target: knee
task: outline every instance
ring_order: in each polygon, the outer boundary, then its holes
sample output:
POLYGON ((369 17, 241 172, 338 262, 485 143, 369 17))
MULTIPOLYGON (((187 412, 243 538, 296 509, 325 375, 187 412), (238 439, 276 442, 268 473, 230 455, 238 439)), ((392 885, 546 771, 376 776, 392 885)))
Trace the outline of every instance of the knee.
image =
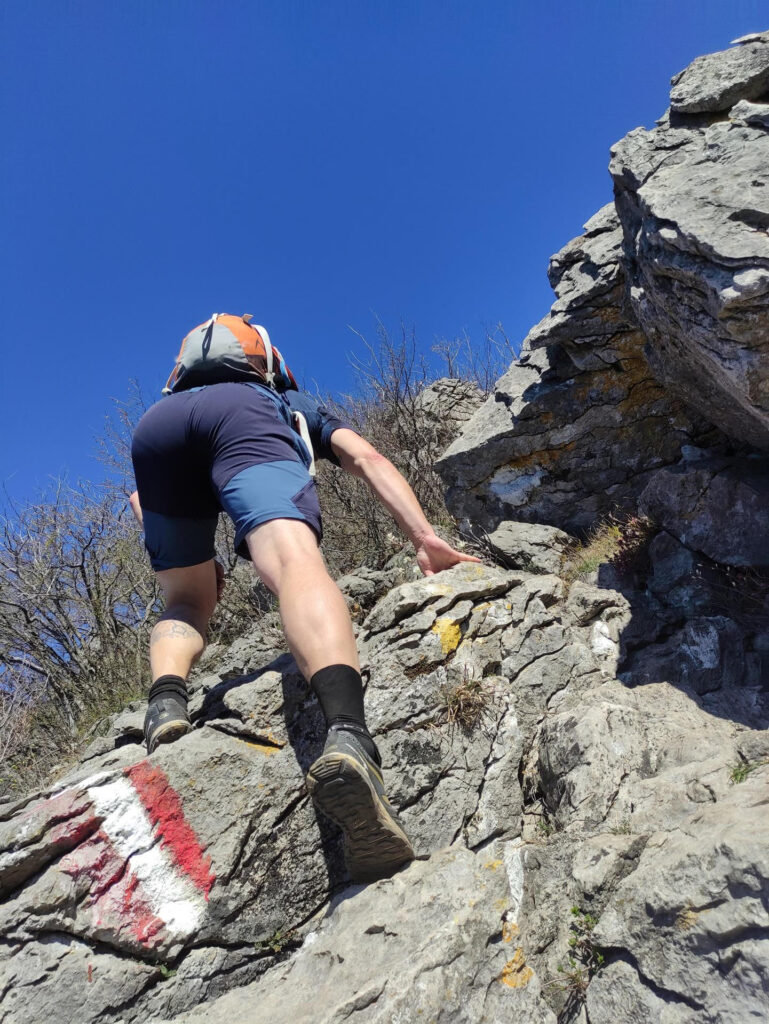
POLYGON ((293 520, 275 520, 257 527, 247 536, 246 540, 255 570, 266 586, 278 597, 287 580, 295 579, 299 574, 315 575, 319 571, 326 572, 316 535, 306 523, 293 520))
POLYGON ((308 586, 317 581, 319 576, 329 577, 325 564, 317 547, 315 551, 293 552, 287 554, 268 567, 256 569, 262 580, 274 595, 278 597, 284 588, 296 584, 298 580, 305 582, 308 586))

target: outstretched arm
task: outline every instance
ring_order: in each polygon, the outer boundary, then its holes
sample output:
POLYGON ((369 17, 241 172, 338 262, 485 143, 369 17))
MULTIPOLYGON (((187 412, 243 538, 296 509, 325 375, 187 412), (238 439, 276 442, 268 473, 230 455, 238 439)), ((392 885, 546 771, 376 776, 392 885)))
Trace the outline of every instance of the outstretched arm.
POLYGON ((345 470, 364 480, 379 501, 391 514, 403 532, 414 544, 420 569, 428 576, 463 561, 480 562, 478 558, 457 551, 435 534, 409 484, 392 463, 382 455, 368 442, 350 429, 341 428, 334 431, 331 437, 331 447, 345 470))

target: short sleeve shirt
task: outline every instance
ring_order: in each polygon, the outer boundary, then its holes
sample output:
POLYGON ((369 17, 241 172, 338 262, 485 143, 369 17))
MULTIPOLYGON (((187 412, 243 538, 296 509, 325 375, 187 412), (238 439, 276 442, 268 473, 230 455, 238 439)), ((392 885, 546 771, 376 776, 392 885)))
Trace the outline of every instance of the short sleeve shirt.
POLYGON ((333 414, 315 398, 305 392, 289 391, 283 393, 283 397, 292 410, 303 414, 306 419, 315 457, 329 460, 336 465, 340 464, 331 447, 331 437, 334 431, 341 428, 356 430, 351 425, 333 414))

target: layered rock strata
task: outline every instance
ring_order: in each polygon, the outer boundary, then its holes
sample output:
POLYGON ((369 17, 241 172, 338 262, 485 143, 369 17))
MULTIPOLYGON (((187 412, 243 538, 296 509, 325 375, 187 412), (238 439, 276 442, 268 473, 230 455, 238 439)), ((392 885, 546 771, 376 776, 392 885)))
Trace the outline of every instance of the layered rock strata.
POLYGON ((752 36, 733 49, 700 58, 673 79, 670 109, 654 130, 635 129, 613 148, 610 168, 626 246, 625 263, 634 313, 649 343, 649 358, 657 377, 689 404, 735 439, 769 451, 769 178, 769 33, 752 36))
POLYGON ((496 384, 494 392, 436 464, 447 487, 447 503, 467 534, 490 533, 507 520, 551 525, 571 533, 584 533, 600 516, 615 507, 633 507, 655 469, 676 464, 684 447, 711 446, 720 439, 717 430, 688 408, 655 377, 644 354, 645 337, 627 304, 622 229, 613 206, 605 206, 586 226, 585 235, 573 240, 550 261, 549 276, 558 298, 548 316, 527 335, 520 358, 496 384))
MULTIPOLYGON (((557 297, 549 315, 528 334, 520 359, 498 382, 494 392, 437 464, 448 489, 448 504, 468 533, 494 530, 507 520, 547 524, 581 534, 612 508, 636 512, 640 495, 660 469, 645 502, 666 526, 668 509, 659 499, 674 466, 687 476, 693 460, 715 482, 722 508, 760 507, 769 475, 765 453, 769 447, 769 176, 769 32, 746 37, 735 48, 700 58, 673 79, 670 109, 653 130, 635 129, 611 150, 616 202, 600 211, 551 262, 549 275, 557 297), (753 458, 747 476, 729 472, 723 461, 753 458)), ((769 561, 769 516, 752 516, 753 543, 740 543, 732 527, 733 548, 714 537, 729 519, 722 513, 708 554, 729 565, 766 565, 769 561)))

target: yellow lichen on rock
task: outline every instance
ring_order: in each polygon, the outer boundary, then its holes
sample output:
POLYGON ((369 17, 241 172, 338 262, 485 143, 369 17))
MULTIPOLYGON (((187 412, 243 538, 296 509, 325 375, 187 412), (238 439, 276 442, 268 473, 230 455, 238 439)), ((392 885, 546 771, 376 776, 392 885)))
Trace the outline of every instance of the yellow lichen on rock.
POLYGON ((506 963, 500 975, 498 980, 509 987, 514 988, 523 988, 528 984, 534 974, 533 969, 526 965, 522 947, 518 946, 516 949, 512 959, 506 963))
POLYGON ((432 632, 438 635, 440 641, 443 654, 445 655, 450 653, 456 649, 461 639, 461 629, 459 623, 449 618, 440 618, 435 622, 431 628, 432 632))
POLYGON ((267 756, 271 756, 275 754, 279 751, 280 747, 267 743, 262 743, 251 740, 244 739, 241 741, 247 744, 247 745, 256 749, 267 756))

